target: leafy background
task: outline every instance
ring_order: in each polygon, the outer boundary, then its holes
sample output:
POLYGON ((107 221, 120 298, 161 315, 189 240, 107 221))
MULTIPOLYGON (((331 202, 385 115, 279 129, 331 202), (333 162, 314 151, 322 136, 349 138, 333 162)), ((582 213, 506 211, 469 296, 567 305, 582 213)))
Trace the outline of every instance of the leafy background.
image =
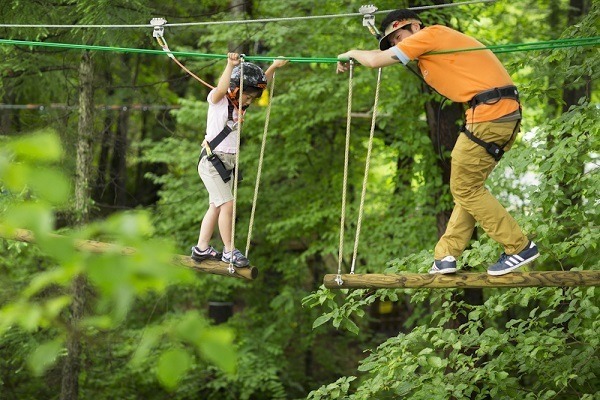
MULTIPOLYGON (((264 167, 249 258, 260 270, 260 278, 252 283, 172 267, 170 254, 185 254, 195 242, 208 199, 195 170, 205 120, 207 89, 187 76, 165 56, 94 52, 94 108, 89 221, 81 225, 73 197, 77 169, 79 74, 82 51, 2 46, 0 90, 3 104, 44 104, 44 110, 0 108, 0 208, 4 234, 15 228, 32 229, 38 240, 36 245, 0 240, 0 397, 8 399, 70 398, 63 391, 68 344, 74 338, 82 346, 76 378, 79 398, 325 399, 470 398, 592 399, 598 396, 600 313, 597 288, 529 288, 525 289, 328 291, 321 286, 323 275, 337 271, 348 76, 335 74, 333 64, 293 63, 277 71, 264 167), (118 247, 102 255, 75 250, 78 238, 113 242, 118 247), (71 309, 82 299, 70 289, 79 276, 87 280, 83 319, 75 320, 71 309), (219 325, 208 314, 219 303, 232 303, 233 317, 219 325), (121 257, 118 246, 137 247, 136 257, 121 257), (130 107, 136 103, 154 106, 143 112, 130 107)), ((499 57, 521 90, 524 107, 523 133, 487 183, 542 250, 536 270, 598 270, 598 95, 596 87, 600 57, 596 47, 503 53, 499 57)), ((420 81, 402 67, 384 68, 357 267, 357 272, 425 272, 431 263, 439 216, 453 206, 424 106, 436 96, 424 94, 420 81)), ((214 25, 166 29, 166 37, 173 50, 223 54, 235 46, 250 55, 332 57, 351 48, 372 48, 376 45, 357 17, 258 24, 214 25)), ((596 1, 524 0, 514 3, 503 1, 424 12, 426 23, 445 23, 474 36, 487 45, 598 36, 599 7, 596 1)), ((41 24, 143 24, 157 15, 171 22, 217 21, 241 18, 233 2, 183 0, 171 5, 144 1, 77 1, 39 5, 33 2, 5 1, 0 6, 2 23, 41 24)), ((356 67, 343 269, 350 266, 377 72, 356 67)), ((156 49, 149 27, 144 30, 0 28, 4 38, 156 49)), ((245 179, 239 189, 236 245, 244 248, 266 109, 255 104, 247 114, 240 157, 245 179)), ((278 1, 247 1, 247 18, 318 15, 356 12, 361 2, 278 1)), ((462 268, 482 271, 502 250, 481 231, 460 260, 462 268)), ((206 81, 215 83, 224 67, 223 61, 190 57, 183 62, 206 81)), ((422 3, 382 1, 376 5, 383 11, 422 3)))

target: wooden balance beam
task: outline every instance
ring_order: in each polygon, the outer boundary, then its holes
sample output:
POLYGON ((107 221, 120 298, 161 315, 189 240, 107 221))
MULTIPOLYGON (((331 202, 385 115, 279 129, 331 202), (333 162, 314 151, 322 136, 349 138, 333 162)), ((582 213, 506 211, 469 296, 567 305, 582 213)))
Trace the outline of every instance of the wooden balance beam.
MULTIPOLYGON (((233 274, 229 270, 229 264, 221 261, 213 260, 205 260, 201 262, 197 262, 193 260, 188 256, 178 255, 173 255, 171 263, 178 266, 182 266, 208 273, 252 280, 256 279, 258 275, 258 269, 253 266, 245 268, 234 268, 233 274)), ((137 250, 131 247, 118 246, 114 244, 88 240, 74 240, 74 247, 79 250, 95 253, 103 253, 112 250, 116 250, 121 254, 126 256, 134 254, 137 250)), ((0 238, 30 243, 35 243, 35 238, 33 232, 19 228, 12 233, 0 226, 0 238)), ((53 234, 54 237, 62 237, 59 235, 53 234)))
POLYGON ((600 286, 600 270, 589 270, 587 271, 547 271, 525 272, 513 272, 500 276, 492 276, 485 273, 468 273, 460 272, 453 274, 424 274, 410 273, 388 274, 344 274, 340 275, 343 284, 339 285, 336 281, 337 274, 327 274, 324 278, 324 286, 330 289, 344 289, 351 288, 355 289, 374 288, 490 288, 539 287, 565 287, 588 286, 600 286))

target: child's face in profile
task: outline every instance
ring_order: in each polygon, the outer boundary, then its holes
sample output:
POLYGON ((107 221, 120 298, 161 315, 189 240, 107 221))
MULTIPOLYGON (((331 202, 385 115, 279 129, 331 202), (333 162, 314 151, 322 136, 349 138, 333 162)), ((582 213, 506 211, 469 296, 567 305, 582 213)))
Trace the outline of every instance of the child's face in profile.
POLYGON ((259 97, 258 93, 253 92, 251 93, 243 93, 242 96, 242 106, 245 107, 249 106, 253 101, 259 97))

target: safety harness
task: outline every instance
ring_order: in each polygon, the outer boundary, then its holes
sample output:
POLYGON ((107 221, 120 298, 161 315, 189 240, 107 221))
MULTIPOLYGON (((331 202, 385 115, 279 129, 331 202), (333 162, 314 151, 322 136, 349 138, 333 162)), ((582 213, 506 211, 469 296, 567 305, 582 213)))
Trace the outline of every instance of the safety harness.
MULTIPOLYGON (((234 171, 234 169, 228 170, 222 160, 215 154, 213 152, 236 127, 238 123, 233 120, 234 103, 228 98, 229 102, 228 107, 228 118, 226 124, 219 134, 211 141, 207 141, 200 154, 198 162, 199 163, 205 155, 212 164, 224 182, 229 182, 234 171)), ((237 179, 241 182, 242 178, 241 170, 239 170, 237 179)))
MULTIPOLYGON (((519 112, 521 112, 521 108, 519 100, 519 94, 516 86, 510 85, 481 92, 473 97, 467 104, 472 108, 472 118, 474 118, 475 110, 477 106, 483 104, 490 105, 495 104, 504 98, 508 98, 516 100, 519 104, 519 112)), ((497 161, 501 159, 505 152, 504 148, 512 139, 517 131, 519 124, 517 123, 510 138, 506 142, 501 145, 491 142, 486 142, 476 136, 466 128, 466 122, 461 129, 469 139, 482 147, 497 161)))
MULTIPOLYGON (((233 109, 237 107, 239 112, 238 102, 235 99, 235 92, 231 97, 227 95, 228 105, 228 119, 224 128, 212 141, 208 142, 206 147, 204 147, 200 155, 198 164, 203 156, 208 156, 208 160, 212 163, 224 182, 228 182, 231 178, 234 170, 227 170, 223 162, 217 155, 213 154, 213 150, 230 134, 237 125, 233 120, 233 109), (232 128, 229 126, 231 121, 232 128)), ((213 90, 214 87, 203 80, 186 68, 174 55, 169 48, 164 35, 164 25, 168 22, 163 18, 152 18, 150 22, 153 28, 153 36, 169 57, 187 73, 201 83, 213 90)), ((241 170, 238 173, 238 181, 242 181, 241 170)), ((238 115, 243 115, 244 109, 238 115)))

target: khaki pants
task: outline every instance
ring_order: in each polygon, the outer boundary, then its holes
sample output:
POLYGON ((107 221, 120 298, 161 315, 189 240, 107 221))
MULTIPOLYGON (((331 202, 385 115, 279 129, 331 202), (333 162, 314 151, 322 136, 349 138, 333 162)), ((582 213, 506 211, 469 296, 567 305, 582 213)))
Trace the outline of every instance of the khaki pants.
MULTIPOLYGON (((471 140, 463 133, 459 137, 452 152, 450 187, 454 199, 455 205, 444 235, 440 239, 435 248, 434 255, 438 260, 450 255, 456 258, 462 254, 472 236, 475 223, 478 222, 484 231, 494 240, 503 245, 506 254, 516 254, 523 250, 527 245, 529 241, 515 220, 489 191, 483 184, 498 162, 481 146, 471 140)), ((508 141, 519 121, 487 122, 468 124, 467 128, 477 137, 486 142, 493 142, 501 145, 508 141)), ((515 139, 514 135, 504 149, 509 150, 515 139)))
MULTIPOLYGON (((198 165, 198 172, 209 194, 209 204, 213 203, 216 208, 227 202, 233 200, 232 187, 233 189, 233 179, 229 180, 226 184, 223 180, 216 169, 205 155, 200 161, 198 165)), ((234 168, 236 155, 227 153, 215 152, 215 153, 222 161, 227 169, 229 170, 234 168)))

